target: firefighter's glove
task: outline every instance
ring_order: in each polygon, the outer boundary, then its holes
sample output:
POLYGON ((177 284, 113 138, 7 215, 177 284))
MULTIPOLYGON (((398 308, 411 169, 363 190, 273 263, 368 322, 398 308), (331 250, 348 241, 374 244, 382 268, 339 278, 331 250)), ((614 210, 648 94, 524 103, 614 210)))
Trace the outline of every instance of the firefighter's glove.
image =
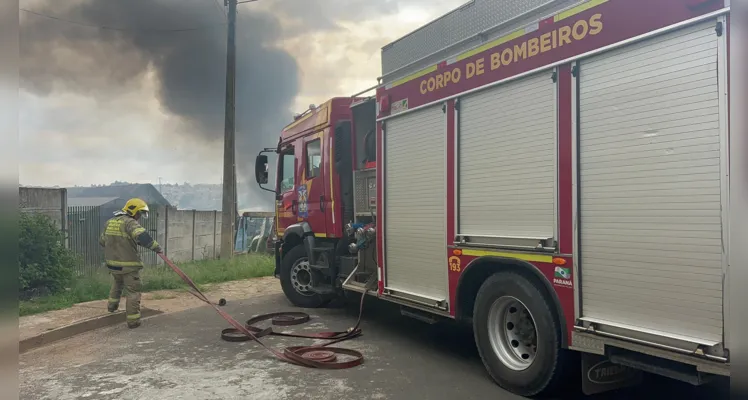
POLYGON ((162 250, 161 246, 157 246, 157 247, 153 249, 154 252, 158 254, 162 254, 163 252, 163 248, 162 250))

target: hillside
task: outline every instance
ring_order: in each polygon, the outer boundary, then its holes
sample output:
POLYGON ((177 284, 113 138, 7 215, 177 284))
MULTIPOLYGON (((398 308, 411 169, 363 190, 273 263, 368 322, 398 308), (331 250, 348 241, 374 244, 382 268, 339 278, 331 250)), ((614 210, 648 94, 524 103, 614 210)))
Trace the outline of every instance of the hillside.
POLYGON ((174 206, 181 209, 210 210, 220 210, 222 207, 222 185, 218 184, 164 184, 156 186, 161 192, 164 197, 174 206))

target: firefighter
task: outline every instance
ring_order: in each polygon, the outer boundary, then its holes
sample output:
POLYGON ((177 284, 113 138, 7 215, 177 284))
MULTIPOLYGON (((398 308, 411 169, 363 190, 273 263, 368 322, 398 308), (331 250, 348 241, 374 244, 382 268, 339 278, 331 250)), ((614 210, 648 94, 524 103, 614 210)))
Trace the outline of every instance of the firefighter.
POLYGON ((126 307, 126 315, 128 328, 136 328, 141 325, 140 314, 141 287, 140 274, 143 264, 138 255, 138 244, 157 253, 162 253, 161 247, 138 222, 142 218, 148 218, 149 209, 147 203, 137 197, 127 201, 122 210, 115 213, 113 218, 107 221, 105 229, 100 237, 99 244, 104 247, 105 263, 113 279, 108 302, 108 312, 114 312, 118 310, 123 288, 127 288, 126 307))

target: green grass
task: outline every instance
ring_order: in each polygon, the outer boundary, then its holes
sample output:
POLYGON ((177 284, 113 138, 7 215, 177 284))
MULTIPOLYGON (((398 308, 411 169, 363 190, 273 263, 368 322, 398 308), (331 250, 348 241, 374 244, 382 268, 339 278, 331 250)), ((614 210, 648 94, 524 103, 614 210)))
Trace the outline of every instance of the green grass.
MULTIPOLYGON (((274 270, 274 262, 271 257, 255 254, 249 255, 239 255, 228 261, 210 260, 191 263, 177 264, 202 290, 202 285, 247 279, 272 275, 274 270)), ((19 315, 23 316, 67 308, 77 303, 104 299, 108 298, 111 279, 109 275, 103 272, 94 276, 77 279, 68 290, 52 295, 19 302, 19 315)), ((148 292, 160 290, 186 290, 187 286, 167 265, 152 267, 145 267, 140 274, 143 284, 142 292, 148 292)))

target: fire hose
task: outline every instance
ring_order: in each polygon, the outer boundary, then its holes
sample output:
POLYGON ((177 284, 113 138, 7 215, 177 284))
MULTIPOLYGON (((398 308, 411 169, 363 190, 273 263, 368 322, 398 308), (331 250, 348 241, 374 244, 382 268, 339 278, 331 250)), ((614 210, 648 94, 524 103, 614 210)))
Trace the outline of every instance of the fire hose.
POLYGON ((310 316, 302 312, 281 312, 265 314, 253 317, 244 326, 218 307, 226 304, 226 299, 220 299, 218 303, 211 302, 188 276, 162 253, 158 254, 164 261, 187 285, 194 290, 189 292, 197 298, 213 307, 233 328, 222 329, 221 338, 226 341, 232 342, 255 341, 278 359, 296 365, 321 369, 347 369, 363 364, 363 355, 359 352, 354 350, 330 346, 359 336, 363 333, 360 327, 364 299, 366 295, 362 295, 359 307, 359 315, 355 326, 345 331, 335 332, 321 332, 310 334, 299 334, 276 332, 271 327, 264 329, 259 328, 253 325, 268 320, 275 326, 288 326, 301 324, 310 320, 310 316), (278 350, 270 347, 258 339, 269 335, 286 337, 327 340, 329 342, 310 346, 296 346, 288 347, 278 350), (338 361, 338 355, 345 355, 353 359, 345 361, 338 361))

